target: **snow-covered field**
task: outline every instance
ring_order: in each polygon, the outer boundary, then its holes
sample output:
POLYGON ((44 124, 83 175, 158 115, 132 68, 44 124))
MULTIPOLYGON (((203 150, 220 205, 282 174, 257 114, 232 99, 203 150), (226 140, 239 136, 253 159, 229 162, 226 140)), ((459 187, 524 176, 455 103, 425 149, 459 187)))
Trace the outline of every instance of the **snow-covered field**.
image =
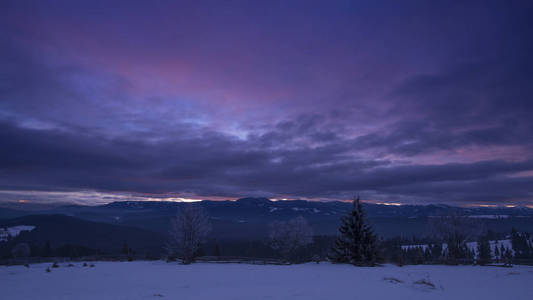
POLYGON ((56 299, 184 299, 389 299, 498 299, 533 299, 533 267, 517 266, 511 268, 468 266, 411 266, 399 267, 388 265, 383 267, 365 268, 324 263, 286 266, 234 264, 215 264, 203 263, 188 265, 168 264, 162 261, 144 262, 95 262, 95 268, 83 267, 77 262, 73 268, 62 264, 48 273, 44 271, 50 264, 32 265, 28 268, 21 266, 0 267, 1 299, 56 299), (421 279, 433 283, 434 287, 418 283, 421 279))

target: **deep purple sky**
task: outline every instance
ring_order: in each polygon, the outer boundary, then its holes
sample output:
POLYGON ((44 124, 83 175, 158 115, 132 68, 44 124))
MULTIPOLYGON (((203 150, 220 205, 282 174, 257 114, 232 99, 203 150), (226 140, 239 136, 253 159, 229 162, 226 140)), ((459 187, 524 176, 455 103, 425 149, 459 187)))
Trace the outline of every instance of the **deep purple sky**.
POLYGON ((98 203, 116 199, 175 198, 233 199, 244 196, 311 199, 347 199, 357 192, 365 199, 376 202, 520 205, 533 205, 533 2, 527 1, 73 1, 0 1, 0 201, 29 200, 98 203))

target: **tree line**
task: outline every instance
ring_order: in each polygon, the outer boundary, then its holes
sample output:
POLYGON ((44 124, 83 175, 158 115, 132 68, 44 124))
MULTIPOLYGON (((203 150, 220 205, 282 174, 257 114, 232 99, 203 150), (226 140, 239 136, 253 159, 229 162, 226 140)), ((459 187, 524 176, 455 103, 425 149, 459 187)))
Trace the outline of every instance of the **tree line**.
MULTIPOLYGON (((490 241, 496 234, 490 231, 484 233, 476 219, 460 216, 435 217, 428 224, 433 228, 433 238, 418 239, 419 246, 403 247, 405 240, 399 239, 382 240, 376 235, 368 222, 359 197, 355 197, 351 210, 341 218, 338 236, 334 238, 314 236, 312 228, 302 216, 286 221, 276 221, 269 225, 268 240, 262 245, 256 245, 257 249, 265 246, 285 262, 294 263, 325 260, 335 263, 346 263, 358 266, 374 266, 384 262, 391 262, 399 265, 431 263, 454 264, 487 264, 495 262, 511 263, 514 259, 533 259, 533 247, 529 233, 520 233, 513 229, 511 233, 512 248, 497 243, 495 250, 491 248, 490 241), (478 241, 475 249, 468 247, 467 242, 478 241), (425 246, 420 245, 426 240, 425 246)), ((168 258, 172 260, 179 259, 186 264, 194 262, 195 258, 205 253, 202 247, 210 231, 209 218, 199 206, 189 205, 180 211, 172 222, 170 234, 171 238, 166 247, 168 258)), ((220 244, 216 241, 214 255, 219 257, 222 252, 220 244)), ((263 248, 263 253, 268 252, 263 248)))
MULTIPOLYGON (((335 263, 344 263, 360 266, 373 266, 386 262, 394 263, 398 265, 411 264, 471 264, 510 263, 514 261, 533 261, 533 243, 530 235, 513 230, 507 237, 491 231, 484 232, 476 219, 461 216, 433 217, 428 224, 433 230, 432 237, 395 238, 384 240, 376 235, 369 223, 359 197, 355 197, 350 210, 341 218, 337 236, 317 236, 305 218, 301 216, 285 221, 276 221, 269 224, 268 239, 260 241, 229 241, 207 240, 211 229, 209 218, 199 205, 190 204, 179 210, 171 222, 168 241, 164 248, 165 257, 169 260, 178 260, 185 264, 193 263, 199 256, 237 256, 263 258, 276 258, 286 263, 292 263, 329 261, 335 263), (510 247, 496 240, 511 239, 510 247), (475 248, 467 244, 477 240, 475 248)), ((103 255, 105 252, 76 245, 63 245, 53 249, 50 244, 16 243, 10 238, 7 243, 0 244, 0 257, 69 257, 73 258, 94 255, 103 255)), ((137 252, 125 243, 120 252, 123 256, 133 260, 137 252)))

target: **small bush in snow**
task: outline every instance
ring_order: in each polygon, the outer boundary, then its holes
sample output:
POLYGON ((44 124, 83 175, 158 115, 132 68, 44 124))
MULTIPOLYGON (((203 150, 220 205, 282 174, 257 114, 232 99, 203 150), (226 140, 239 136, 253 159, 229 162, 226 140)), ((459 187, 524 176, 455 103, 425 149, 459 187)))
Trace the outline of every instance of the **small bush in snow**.
POLYGON ((392 277, 384 277, 383 280, 386 281, 390 282, 391 283, 403 283, 403 281, 399 279, 392 277))
POLYGON ((86 267, 89 265, 87 263, 82 263, 84 264, 81 266, 86 267))
POLYGON ((26 264, 23 265, 27 268, 31 267, 30 266, 30 265, 26 263, 26 264))
POLYGON ((52 268, 59 268, 59 264, 58 266, 57 262, 54 262, 52 266, 52 268))
POLYGON ((419 280, 414 282, 414 284, 423 285, 430 287, 430 288, 435 289, 435 284, 433 283, 428 279, 421 279, 419 280))
POLYGON ((17 243, 13 248, 11 252, 13 257, 16 258, 25 258, 30 256, 30 248, 28 244, 26 243, 17 243))
POLYGON ((94 264, 90 264, 91 269, 92 268, 96 266, 94 264))
POLYGON ((318 264, 319 264, 321 259, 320 260, 320 256, 315 254, 314 256, 313 254, 312 260, 318 264))
POLYGON ((52 271, 51 270, 50 267, 47 267, 46 269, 46 273, 47 271, 48 273, 52 271))

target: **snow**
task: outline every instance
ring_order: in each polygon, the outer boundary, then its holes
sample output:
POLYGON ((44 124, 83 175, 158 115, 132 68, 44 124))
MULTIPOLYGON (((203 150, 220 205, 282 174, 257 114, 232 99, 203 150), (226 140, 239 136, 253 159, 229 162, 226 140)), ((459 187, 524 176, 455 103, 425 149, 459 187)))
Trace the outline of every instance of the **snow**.
MULTIPOLYGON (((502 245, 503 245, 505 249, 509 249, 514 255, 514 251, 512 247, 512 243, 510 239, 505 240, 489 241, 491 249, 492 255, 495 256, 495 249, 497 246, 499 251, 500 250, 502 245)), ((419 245, 403 245, 401 246, 403 250, 406 250, 412 248, 421 247, 424 252, 428 246, 427 244, 421 244, 419 245)), ((478 252, 477 246, 477 242, 469 242, 465 244, 468 248, 474 251, 476 256, 477 256, 478 252)), ((443 251, 447 248, 447 244, 443 242, 442 247, 443 245, 443 251)))
POLYGON ((312 211, 314 213, 318 213, 321 211, 318 209, 314 208, 310 209, 312 208, 305 208, 295 207, 290 208, 294 211, 298 212, 299 211, 312 211))
POLYGON ((412 266, 398 267, 387 264, 383 267, 365 268, 324 263, 285 266, 271 265, 219 264, 200 263, 189 265, 181 265, 174 263, 140 261, 136 262, 95 262, 95 268, 83 267, 77 262, 74 267, 68 267, 64 264, 48 273, 44 271, 50 264, 36 264, 27 268, 20 266, 0 267, 0 281, 6 288, 2 290, 2 299, 83 299, 217 299, 431 299, 514 299, 533 299, 533 266, 516 266, 512 268, 469 266, 412 266), (421 281, 431 282, 434 287, 421 283, 421 281))
POLYGON ((509 215, 470 215, 469 218, 473 218, 488 219, 504 219, 509 218, 509 215))
MULTIPOLYGON (((403 245, 401 246, 402 250, 408 250, 408 249, 420 247, 424 252, 428 246, 427 244, 421 244, 419 245, 403 245)), ((446 244, 443 244, 443 250, 446 246, 446 244)))
POLYGON ((35 226, 29 225, 19 225, 17 226, 10 227, 4 228, 0 228, 0 242, 4 242, 8 240, 8 236, 15 237, 19 235, 21 231, 31 231, 35 229, 35 226))

